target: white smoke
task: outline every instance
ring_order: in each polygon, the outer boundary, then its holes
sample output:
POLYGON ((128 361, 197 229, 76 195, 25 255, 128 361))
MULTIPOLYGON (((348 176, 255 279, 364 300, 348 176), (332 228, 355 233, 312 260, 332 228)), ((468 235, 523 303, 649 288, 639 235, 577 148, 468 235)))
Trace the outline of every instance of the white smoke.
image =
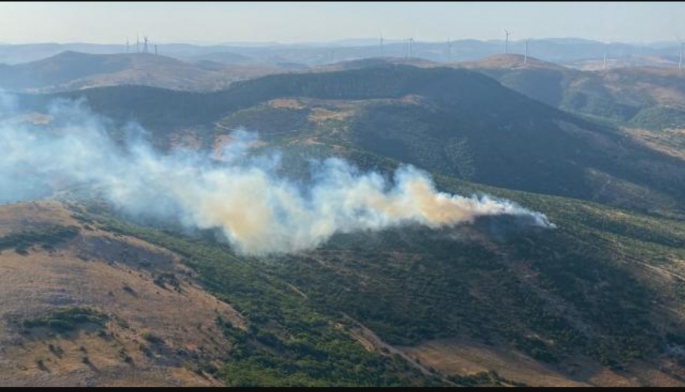
MULTIPOLYGON (((471 222, 478 216, 503 214, 524 215, 533 218, 536 225, 554 227, 543 214, 525 209, 509 201, 486 196, 465 197, 438 192, 427 174, 409 165, 395 171, 393 182, 376 173, 363 173, 343 160, 331 158, 312 166, 312 180, 307 184, 298 184, 277 174, 279 163, 278 155, 253 157, 248 154, 257 134, 236 130, 218 160, 209 152, 180 150, 161 155, 140 139, 130 138, 123 148, 112 141, 107 132, 107 122, 87 109, 81 102, 56 101, 49 108, 50 125, 36 125, 11 117, 12 108, 2 104, 11 100, 2 98, 0 104, 0 138, 0 202, 37 199, 80 185, 95 187, 115 206, 133 214, 177 219, 187 226, 204 229, 219 228, 238 253, 253 255, 296 252, 315 248, 336 233, 347 233, 364 230, 376 230, 408 224, 420 224, 435 228, 471 222)), ((129 125, 128 133, 136 133, 137 126, 129 125)))

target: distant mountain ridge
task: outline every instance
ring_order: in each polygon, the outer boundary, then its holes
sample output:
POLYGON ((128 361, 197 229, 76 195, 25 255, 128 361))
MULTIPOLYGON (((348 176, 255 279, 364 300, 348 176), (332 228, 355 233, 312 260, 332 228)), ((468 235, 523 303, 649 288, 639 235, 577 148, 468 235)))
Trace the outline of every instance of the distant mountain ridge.
MULTIPOLYGON (((35 91, 42 92, 76 90, 85 88, 127 84, 152 86, 191 91, 210 91, 225 88, 232 82, 266 74, 286 71, 277 67, 253 66, 244 66, 244 56, 234 55, 234 66, 215 61, 211 67, 206 62, 189 63, 171 57, 149 53, 109 54, 92 54, 70 51, 65 51, 53 56, 42 60, 16 65, 0 65, 0 87, 12 91, 35 91)), ((219 60, 224 60, 232 54, 221 53, 219 60)))
MULTIPOLYGON (((345 40, 326 43, 300 43, 296 44, 268 43, 253 44, 241 43, 206 45, 198 45, 175 43, 158 44, 159 53, 184 60, 213 53, 229 52, 251 58, 255 64, 273 64, 272 59, 278 57, 285 61, 314 66, 341 61, 357 60, 365 58, 383 56, 403 57, 409 56, 407 41, 408 37, 397 38, 385 37, 382 50, 379 37, 359 40, 345 40)), ((676 67, 679 48, 678 42, 639 45, 623 43, 607 43, 583 39, 569 38, 551 38, 529 40, 529 54, 543 60, 563 64, 571 64, 588 60, 601 60, 606 49, 610 58, 621 59, 656 57, 668 60, 662 66, 676 67)), ((500 40, 483 41, 474 39, 451 39, 451 51, 447 47, 447 37, 442 42, 425 42, 415 36, 411 56, 439 62, 474 61, 491 55, 504 53, 504 42, 500 40)), ((67 50, 98 54, 122 54, 128 52, 125 44, 98 44, 72 43, 66 44, 42 43, 40 44, 0 45, 0 63, 15 64, 43 59, 67 50)), ((524 40, 512 40, 509 45, 509 53, 523 54, 525 50, 524 40)), ((136 52, 136 43, 131 43, 128 50, 136 52)))

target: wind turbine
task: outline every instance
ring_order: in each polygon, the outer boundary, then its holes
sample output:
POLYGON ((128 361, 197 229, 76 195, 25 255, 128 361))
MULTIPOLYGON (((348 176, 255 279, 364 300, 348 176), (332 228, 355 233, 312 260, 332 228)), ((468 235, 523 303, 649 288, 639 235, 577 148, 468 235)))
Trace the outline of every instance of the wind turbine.
POLYGON ((142 37, 144 38, 144 52, 147 53, 148 53, 148 37, 146 36, 142 37))
POLYGON ((510 32, 505 29, 504 28, 505 36, 505 54, 509 53, 508 52, 508 42, 509 36, 513 33, 511 32, 510 32))
POLYGON ((137 53, 139 53, 140 52, 139 47, 139 36, 137 33, 136 48, 137 53))
POLYGON ((383 43, 384 41, 382 33, 380 35, 380 57, 383 57, 383 43))
POLYGON ((529 43, 530 39, 526 39, 525 42, 525 51, 524 60, 524 64, 527 64, 528 50, 529 43))
POLYGON ((408 58, 411 58, 412 56, 412 49, 414 41, 414 38, 412 37, 408 39, 407 38, 408 48, 408 58))
POLYGON ((448 61, 448 62, 452 62, 452 52, 453 40, 452 42, 448 36, 447 43, 448 61))
POLYGON ((126 52, 128 55, 129 51, 129 40, 127 36, 126 43, 126 52))
POLYGON ((603 58, 603 70, 606 70, 607 62, 607 50, 610 43, 606 43, 604 47, 603 58))
POLYGON ((678 69, 682 71, 683 56, 683 52, 685 45, 685 41, 679 38, 681 37, 676 36, 676 38, 680 44, 679 62, 678 69))

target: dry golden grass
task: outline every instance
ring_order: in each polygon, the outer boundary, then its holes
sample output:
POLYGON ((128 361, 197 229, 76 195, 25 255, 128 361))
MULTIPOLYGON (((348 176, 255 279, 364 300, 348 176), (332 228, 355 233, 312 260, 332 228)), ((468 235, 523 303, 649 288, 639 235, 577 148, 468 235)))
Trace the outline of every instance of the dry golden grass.
POLYGON ((548 366, 521 353, 504 347, 490 346, 463 340, 434 340, 415 347, 400 349, 413 358, 417 358, 421 364, 431 367, 446 375, 467 375, 494 370, 504 378, 534 386, 685 386, 683 382, 661 370, 651 363, 637 362, 620 374, 612 371, 587 358, 576 358, 564 361, 557 366, 548 366))
POLYGON ((677 144, 681 143, 685 143, 685 129, 666 129, 659 132, 654 132, 647 130, 622 127, 622 131, 630 136, 635 141, 645 146, 678 159, 685 161, 685 150, 677 144))
MULTIPOLYGON (((192 271, 180 264, 178 255, 136 239, 81 227, 80 235, 50 252, 34 247, 25 257, 12 250, 4 250, 0 255, 0 386, 25 385, 219 385, 218 381, 208 377, 201 377, 185 367, 194 361, 185 352, 218 366, 230 348, 216 323, 216 317, 220 316, 240 328, 245 328, 242 318, 233 308, 205 292, 195 279, 192 271), (108 335, 102 338, 93 331, 80 330, 63 337, 33 328, 28 335, 21 335, 20 321, 45 315, 59 307, 90 307, 108 315, 110 319, 105 328, 108 335), (152 282, 162 273, 173 273, 180 283, 180 292, 169 285, 165 289, 152 282), (141 335, 147 330, 164 341, 156 345, 145 341, 141 335), (65 353, 59 357, 47 349, 48 344, 61 347, 65 353), (139 349, 142 343, 152 350, 152 356, 147 356, 139 349), (123 361, 122 350, 134 360, 132 365, 123 361), (84 364, 81 359, 86 354, 92 365, 84 364), (37 359, 42 359, 46 369, 38 368, 37 359), (82 345, 88 354, 79 350, 82 345)), ((80 226, 60 204, 52 202, 19 204, 0 207, 0 232, 7 233, 46 224, 66 224, 80 226)))
POLYGON ((38 228, 55 225, 78 226, 78 222, 71 217, 71 213, 67 210, 59 202, 46 201, 41 202, 29 202, 0 206, 0 236, 4 236, 13 231, 17 231, 23 229, 38 228))
MULTIPOLYGON (((638 362, 629 368, 630 373, 634 375, 641 385, 647 385, 659 387, 685 387, 685 382, 679 380, 663 371, 655 368, 651 364, 638 362)), ((680 372, 681 376, 685 376, 682 372, 682 367, 675 372, 680 372)), ((664 368, 668 368, 665 365, 664 368)))
POLYGON ((275 99, 267 102, 268 105, 274 108, 300 109, 304 108, 304 106, 296 99, 275 99))
POLYGON ((342 121, 354 114, 354 112, 350 110, 340 111, 333 111, 325 108, 317 107, 312 109, 312 110, 308 117, 308 121, 318 124, 321 124, 328 120, 342 121))
POLYGON ((512 351, 470 342, 443 340, 438 340, 425 343, 417 347, 401 349, 411 357, 419 359, 420 363, 432 367, 446 375, 467 375, 494 370, 504 378, 536 386, 587 386, 587 383, 572 380, 559 372, 548 368, 533 359, 522 354, 512 351))

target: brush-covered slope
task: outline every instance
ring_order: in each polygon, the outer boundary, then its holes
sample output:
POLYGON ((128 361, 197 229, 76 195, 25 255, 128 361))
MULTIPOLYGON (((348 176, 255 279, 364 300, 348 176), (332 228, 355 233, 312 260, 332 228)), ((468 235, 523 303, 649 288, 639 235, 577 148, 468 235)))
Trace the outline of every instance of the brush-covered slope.
MULTIPOLYGON (((437 68, 424 69, 406 66, 385 66, 338 72, 282 75, 274 75, 236 84, 224 91, 208 94, 181 93, 149 88, 125 87, 89 90, 58 95, 71 98, 84 97, 94 110, 121 121, 136 120, 152 131, 158 145, 167 145, 189 133, 206 147, 215 142, 215 137, 241 126, 275 137, 288 137, 312 141, 322 137, 336 144, 361 148, 433 171, 461 178, 502 187, 602 201, 624 206, 655 210, 680 209, 685 192, 685 169, 680 159, 656 151, 609 127, 581 119, 524 96, 479 73, 459 69, 437 68), (284 100, 293 104, 278 104, 284 100)), ((34 107, 55 96, 26 98, 37 101, 34 107)))
POLYGON ((604 119, 633 127, 660 131, 670 128, 685 129, 685 75, 677 69, 652 67, 625 67, 594 71, 583 71, 562 67, 530 58, 527 64, 523 64, 523 57, 516 55, 501 55, 484 59, 476 62, 459 64, 459 66, 478 71, 496 79, 506 86, 549 105, 568 111, 604 119))
POLYGON ((277 67, 241 66, 229 66, 217 63, 214 67, 198 64, 187 63, 167 56, 144 53, 120 54, 90 54, 67 51, 39 61, 14 65, 4 65, 0 67, 0 87, 8 90, 21 91, 59 91, 118 85, 139 85, 160 87, 177 90, 198 91, 212 91, 224 88, 232 82, 278 72, 277 67))
MULTIPOLYGON (((236 255, 215 232, 188 232, 172 225, 145 225, 120 216, 97 202, 63 204, 54 202, 27 203, 2 206, 0 239, 2 350, 0 385, 474 385, 516 385, 685 386, 684 270, 685 226, 679 221, 660 219, 583 201, 498 189, 438 176, 440 190, 463 194, 485 192, 517 201, 527 207, 544 212, 558 227, 552 230, 533 227, 515 218, 495 217, 477 220, 474 224, 436 230, 409 226, 387 231, 343 234, 314 250, 286 256, 251 258, 236 255)), ((391 169, 398 164, 357 151, 355 163, 391 169)))
POLYGON ((438 385, 443 383, 424 369, 412 367, 400 360, 365 350, 343 326, 290 293, 291 289, 254 266, 225 252, 215 243, 211 245, 176 234, 187 248, 151 243, 90 219, 80 206, 43 201, 0 206, 0 386, 177 386, 266 385, 438 385), (200 261, 207 264, 194 264, 189 258, 200 261), (235 309, 229 299, 237 299, 235 309), (216 274, 207 268, 219 268, 216 274))
POLYGON ((496 55, 474 62, 460 63, 456 66, 481 72, 497 80, 505 86, 553 107, 560 107, 564 99, 565 87, 569 80, 580 72, 530 57, 526 61, 523 55, 511 55, 496 55))
MULTIPOLYGON (((339 234, 315 250, 283 256, 249 258, 236 255, 217 232, 193 232, 164 224, 148 225, 119 216, 96 201, 69 205, 68 213, 42 212, 21 219, 27 229, 45 215, 65 215, 67 231, 1 233, 6 249, 0 256, 0 263, 28 252, 47 252, 89 232, 135 241, 176 256, 208 294, 232 306, 246 328, 216 317, 220 330, 205 331, 207 339, 226 338, 225 356, 197 370, 231 385, 683 385, 685 339, 683 299, 685 228, 682 220, 662 218, 581 200, 479 185, 454 178, 476 178, 488 165, 520 176, 506 184, 550 192, 565 180, 576 186, 574 173, 603 169, 615 177, 588 188, 616 203, 648 205, 677 212, 678 172, 669 179, 655 170, 647 180, 640 162, 674 170, 676 160, 628 142, 610 128, 598 126, 525 97, 484 76, 463 70, 392 67, 329 73, 275 76, 242 83, 216 94, 196 94, 132 87, 91 90, 58 96, 86 96, 92 108, 119 121, 140 120, 163 147, 218 148, 238 126, 263 131, 263 140, 250 151, 280 147, 286 173, 297 175, 311 158, 339 155, 365 169, 374 168, 387 175, 404 160, 451 176, 436 176, 439 190, 466 195, 485 192, 517 201, 525 207, 545 213, 558 228, 545 230, 506 216, 479 219, 473 224, 436 230, 407 226, 388 231, 339 234), (611 188, 619 174, 646 187, 642 195, 630 192, 633 188, 611 188), (443 167, 432 156, 460 159, 443 167), (445 152, 455 134, 457 145, 445 152), (79 223, 77 233, 68 227, 79 223)), ((76 311, 50 304, 65 313, 36 312, 35 316, 15 319, 14 327, 58 326, 76 311)), ((79 307, 78 319, 98 326, 113 317, 93 303, 95 314, 79 307)), ((23 97, 38 110, 48 97, 23 97)), ((32 115, 36 123, 50 122, 49 116, 32 115)), ((52 363, 35 362, 35 372, 52 363)), ((484 176, 482 182, 503 180, 484 176)))
MULTIPOLYGON (((241 358, 229 358, 223 373, 253 384, 273 384, 272 375, 291 376, 286 360, 303 349, 291 344, 293 336, 318 336, 326 324, 303 320, 304 308, 327 315, 332 324, 374 353, 400 355, 410 368, 435 374, 443 383, 462 385, 685 385, 683 297, 685 227, 682 222, 651 217, 577 200, 490 188, 439 176, 440 189, 463 194, 479 191, 513 199, 526 207, 545 212, 558 227, 553 230, 535 228, 504 216, 478 220, 475 224, 439 230, 405 227, 388 231, 339 235, 315 250, 287 256, 248 258, 237 256, 212 234, 189 237, 174 230, 163 231, 126 222, 101 207, 91 206, 81 212, 100 228, 133 236, 183 255, 183 260, 203 278, 202 282, 212 293, 234 305, 271 350, 261 352, 258 346, 243 346, 241 358)), ((396 164, 359 151, 354 162, 391 169, 396 164)), ((307 375, 327 362, 321 356, 296 364, 307 375)))

